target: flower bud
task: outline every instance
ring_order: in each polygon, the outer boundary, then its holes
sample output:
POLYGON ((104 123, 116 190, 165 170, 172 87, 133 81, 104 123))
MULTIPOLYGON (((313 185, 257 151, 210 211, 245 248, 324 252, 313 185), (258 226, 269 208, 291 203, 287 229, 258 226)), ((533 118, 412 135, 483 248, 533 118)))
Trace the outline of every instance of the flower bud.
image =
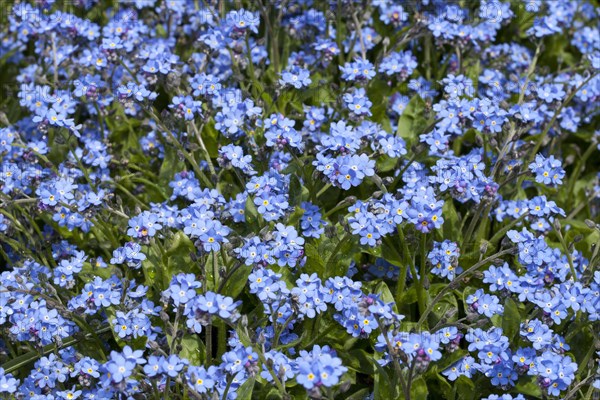
POLYGON ((593 221, 589 219, 587 219, 586 218, 585 223, 590 229, 596 229, 598 228, 598 224, 597 224, 593 221))

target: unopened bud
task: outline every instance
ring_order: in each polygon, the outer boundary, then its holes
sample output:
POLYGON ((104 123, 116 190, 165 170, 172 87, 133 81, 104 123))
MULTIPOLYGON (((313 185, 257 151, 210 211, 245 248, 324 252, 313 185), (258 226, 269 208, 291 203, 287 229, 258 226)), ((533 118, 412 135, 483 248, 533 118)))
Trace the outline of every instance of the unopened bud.
POLYGON ((345 380, 347 381, 342 382, 338 390, 338 393, 343 393, 347 392, 350 389, 351 385, 351 381, 349 380, 345 380))
POLYGON ((479 250, 481 254, 485 254, 487 252, 489 244, 489 242, 485 241, 483 241, 480 246, 479 250))
POLYGON ((590 229, 594 229, 598 228, 598 225, 593 221, 589 219, 587 219, 586 218, 585 223, 590 229))
MULTIPOLYGON (((274 365, 273 359, 269 358, 267 358, 265 364, 266 362, 266 366, 268 369, 272 369, 274 365)), ((280 369, 281 371, 281 368, 280 369)))
POLYGON ((370 178, 375 184, 378 188, 382 188, 383 184, 383 182, 380 176, 376 174, 375 174, 370 177, 370 178))
POLYGON ((557 219, 555 219, 553 223, 554 227, 557 231, 560 231, 561 229, 561 225, 559 220, 557 219))
POLYGON ((482 138, 480 136, 476 136, 475 139, 477 146, 482 147, 483 147, 484 143, 482 138))
POLYGON ((160 345, 155 341, 148 341, 148 345, 151 349, 155 351, 159 349, 160 349, 160 345))
POLYGON ((168 322, 170 319, 169 315, 164 311, 161 311, 160 313, 160 317, 163 322, 168 322))
POLYGON ((309 398, 313 399, 318 400, 322 399, 322 394, 319 387, 314 387, 308 391, 308 394, 309 398))
POLYGON ((384 185, 388 186, 389 185, 393 183, 394 179, 393 177, 389 176, 388 177, 384 177, 383 180, 384 185))
POLYGON ((346 203, 350 205, 355 204, 357 200, 356 196, 349 196, 343 201, 346 203))
MULTIPOLYGON (((262 345, 266 342, 266 338, 264 334, 265 333, 261 331, 259 335, 258 334, 257 342, 261 345, 262 345)), ((270 361, 269 359, 268 361, 270 361)))

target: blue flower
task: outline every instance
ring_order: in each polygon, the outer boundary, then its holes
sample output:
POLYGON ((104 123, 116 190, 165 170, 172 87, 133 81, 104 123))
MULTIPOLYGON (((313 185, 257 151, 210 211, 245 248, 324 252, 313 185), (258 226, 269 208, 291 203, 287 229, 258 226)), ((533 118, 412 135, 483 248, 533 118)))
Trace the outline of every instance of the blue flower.
POLYGON ((217 375, 218 372, 216 367, 211 366, 207 369, 201 366, 200 367, 191 365, 186 369, 186 380, 189 385, 197 392, 202 394, 211 391, 214 387, 218 378, 217 375))
POLYGON ((110 360, 107 364, 103 365, 103 369, 105 373, 104 378, 111 382, 119 383, 125 380, 130 377, 133 371, 136 366, 136 362, 132 360, 128 359, 122 355, 112 350, 110 360))
POLYGON ((537 154, 534 161, 529 165, 529 169, 535 174, 536 182, 552 186, 562 184, 562 178, 566 175, 560 161, 555 159, 552 155, 546 159, 542 154, 537 154))
POLYGON ((297 89, 300 89, 304 87, 308 87, 311 83, 310 74, 308 70, 296 66, 292 66, 281 73, 281 78, 279 81, 280 84, 285 86, 287 85, 292 86, 297 89))

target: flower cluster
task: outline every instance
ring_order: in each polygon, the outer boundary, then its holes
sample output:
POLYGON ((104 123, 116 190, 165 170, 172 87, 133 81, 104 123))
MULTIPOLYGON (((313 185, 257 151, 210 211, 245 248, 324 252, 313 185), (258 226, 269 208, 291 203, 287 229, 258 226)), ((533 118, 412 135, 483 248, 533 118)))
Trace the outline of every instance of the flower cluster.
POLYGON ((408 3, 389 1, 192 2, 144 0, 122 2, 27 0, 5 5, 0 17, 0 69, 4 77, 0 106, 0 399, 80 399, 413 398, 480 398, 484 399, 573 398, 600 387, 596 340, 600 319, 600 176, 598 172, 600 76, 599 10, 594 1, 486 0, 463 2, 425 0, 408 3))

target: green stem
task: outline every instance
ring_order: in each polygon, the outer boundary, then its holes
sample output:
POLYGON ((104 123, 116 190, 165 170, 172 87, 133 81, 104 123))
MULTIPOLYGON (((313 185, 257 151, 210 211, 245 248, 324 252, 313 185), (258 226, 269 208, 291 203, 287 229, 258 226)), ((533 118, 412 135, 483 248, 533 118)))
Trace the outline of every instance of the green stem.
POLYGON ((325 266, 326 270, 330 264, 335 258, 338 253, 341 249, 342 245, 344 244, 352 238, 352 234, 351 233, 347 233, 337 244, 327 261, 325 266))
POLYGON ((345 61, 344 60, 344 53, 343 51, 344 47, 342 44, 342 17, 343 13, 342 6, 343 1, 337 1, 336 24, 336 41, 339 52, 338 57, 339 61, 339 65, 344 65, 345 61))
POLYGON ((167 376, 166 382, 165 385, 165 389, 163 397, 164 400, 168 400, 170 397, 170 396, 171 377, 167 376))
POLYGON ((231 376, 227 378, 227 382, 226 387, 224 391, 222 399, 227 399, 228 393, 231 386, 232 381, 233 377, 234 376, 231 376))
MULTIPOLYGON (((184 157, 190 164, 195 173, 203 182, 208 188, 214 188, 211 182, 200 168, 197 163, 191 155, 185 150, 183 146, 178 140, 170 129, 165 126, 158 117, 156 113, 153 109, 149 110, 142 109, 146 111, 149 115, 169 136, 171 140, 184 157)), ((162 135, 158 135, 159 138, 162 138, 162 135)))
POLYGON ((204 125, 202 125, 200 129, 197 128, 195 123, 193 121, 188 123, 188 126, 192 126, 191 127, 194 132, 197 138, 200 146, 204 154, 204 157, 208 164, 209 169, 212 177, 216 177, 216 172, 209 153, 202 138, 201 133, 202 129, 204 125))
POLYGON ((147 179, 138 177, 133 177, 130 179, 134 182, 142 183, 148 186, 152 187, 162 196, 164 200, 168 200, 168 196, 164 194, 164 188, 161 187, 155 183, 152 182, 147 179))
MULTIPOLYGON (((336 328, 336 324, 330 324, 326 329, 313 339, 309 341, 305 347, 306 348, 310 348, 319 340, 325 337, 332 331, 336 328)), ((288 344, 280 346, 278 350, 281 350, 290 346, 291 345, 288 344)))
POLYGON ((216 293, 222 293, 223 290, 227 282, 237 270, 243 266, 245 266, 245 264, 241 262, 238 262, 232 269, 227 271, 227 276, 225 277, 221 280, 217 290, 216 289, 216 293))
POLYGON ((470 223, 466 233, 464 237, 463 244, 465 246, 470 246, 470 241, 474 230, 476 225, 480 218, 484 208, 483 203, 480 203, 477 208, 475 214, 472 219, 470 223))
MULTIPOLYGON (((388 347, 388 351, 392 358, 392 362, 394 367, 394 372, 392 382, 393 398, 397 398, 397 386, 396 382, 398 378, 399 380, 406 400, 410 400, 410 392, 404 380, 402 369, 396 356, 394 355, 396 352, 389 339, 387 332, 387 328, 380 323, 379 319, 377 319, 377 323, 380 329, 388 347)), ((381 374, 380 377, 381 380, 381 374)))
POLYGON ((415 283, 416 287, 418 302, 419 313, 423 313, 425 310, 427 304, 426 295, 423 284, 425 279, 426 271, 426 251, 427 235, 422 233, 420 246, 421 258, 420 273, 418 277, 417 276, 416 266, 411 262, 411 272, 413 275, 413 282, 415 283))
POLYGON ((221 320, 217 320, 215 324, 217 327, 218 336, 217 337, 217 358, 223 354, 227 351, 227 325, 221 320))
POLYGON ((562 234, 561 230, 557 227, 555 223, 552 223, 552 226, 556 233, 562 246, 567 258, 569 265, 573 281, 578 281, 576 271, 573 264, 572 255, 562 234))
POLYGON ((218 289, 219 276, 217 262, 217 256, 216 252, 212 251, 211 250, 212 258, 213 280, 213 287, 215 291, 216 289, 217 287, 218 289))
POLYGON ((531 77, 535 69, 541 51, 542 41, 537 46, 533 59, 529 66, 526 76, 525 81, 520 91, 518 102, 519 105, 522 104, 527 87, 529 83, 531 77))
POLYGON ((53 56, 53 69, 54 69, 53 73, 54 89, 58 90, 57 86, 58 82, 58 67, 56 41, 56 35, 54 32, 51 36, 52 58, 53 56))
MULTIPOLYGON (((599 73, 595 72, 584 81, 571 92, 567 98, 563 101, 555 112, 552 118, 543 131, 540 135, 534 148, 529 154, 524 165, 527 169, 527 167, 538 152, 547 134, 559 116, 564 107, 568 105, 574 97, 576 93, 592 79, 599 73)), ((518 182, 517 187, 521 187, 524 179, 523 175, 518 182)))
POLYGON ((583 167, 584 167, 587 160, 596 149, 597 147, 591 144, 582 156, 573 173, 570 177, 567 193, 574 195, 574 187, 583 167))
POLYGON ((284 323, 281 327, 281 329, 277 330, 276 331, 273 342, 272 347, 272 348, 276 348, 278 345, 280 336, 295 316, 295 314, 291 313, 287 320, 284 323))
POLYGON ((268 366, 267 360, 265 358, 262 349, 258 348, 255 348, 255 350, 258 355, 259 359, 262 364, 262 365, 267 366, 267 369, 272 377, 275 384, 281 393, 284 394, 286 393, 286 389, 277 375, 273 370, 273 368, 268 366))
POLYGON ((318 198, 329 189, 332 185, 331 183, 328 183, 324 186, 323 186, 316 195, 316 198, 318 198))
MULTIPOLYGON (((596 199, 599 194, 600 196, 600 191, 595 191, 592 195, 587 197, 585 201, 576 206, 567 217, 567 219, 572 219, 584 208, 591 202, 595 199, 596 199)), ((571 193, 573 192, 568 192, 571 193)))
POLYGON ((489 241, 489 242, 493 244, 500 240, 507 232, 519 223, 523 221, 529 214, 528 212, 527 212, 516 219, 512 221, 504 227, 499 230, 489 241))
POLYGON ((210 321, 207 325, 205 331, 205 340, 206 354, 205 367, 207 368, 211 365, 212 361, 212 321, 210 321))
POLYGON ((147 210, 148 206, 140 199, 136 196, 135 196, 127 189, 122 185, 119 183, 115 181, 114 183, 116 187, 126 195, 143 210, 147 210))
POLYGON ((509 248, 484 259, 480 261, 465 271, 453 280, 450 284, 445 286, 436 296, 429 304, 425 312, 421 315, 417 325, 418 329, 422 326, 427 317, 431 312, 436 303, 445 295, 450 291, 455 289, 459 282, 469 275, 488 263, 505 255, 510 254, 514 252, 515 248, 509 248))
MULTIPOLYGON (((362 22, 358 20, 357 14, 355 11, 352 15, 353 21, 355 26, 354 28, 357 33, 359 41, 361 51, 361 55, 362 59, 366 59, 366 49, 362 33, 362 22)), ((350 47, 354 49, 354 45, 350 47)))
MULTIPOLYGON (((41 352, 37 351, 33 351, 9 361, 3 365, 6 374, 13 373, 21 368, 34 362, 40 358, 49 354, 57 350, 72 346, 81 341, 73 337, 70 337, 63 340, 61 345, 59 346, 52 344, 45 346, 41 352)), ((108 326, 98 329, 95 333, 98 335, 110 331, 112 327, 108 326)), ((88 333, 85 337, 86 339, 92 337, 92 335, 88 333)))
MULTIPOLYGON (((404 296, 407 275, 408 273, 408 263, 404 254, 403 255, 403 261, 400 270, 397 285, 397 289, 395 299, 399 312, 403 296, 404 296)), ((408 249, 402 234, 400 241, 401 240, 404 247, 403 253, 406 253, 408 249)))
POLYGON ((350 205, 350 203, 347 199, 343 199, 345 200, 340 201, 335 207, 323 214, 323 219, 325 219, 329 217, 332 214, 341 209, 350 205))
POLYGON ((179 321, 181 314, 181 306, 177 308, 175 319, 173 327, 171 345, 170 343, 169 350, 169 355, 173 354, 174 349, 175 350, 177 339, 177 334, 179 327, 179 321))

